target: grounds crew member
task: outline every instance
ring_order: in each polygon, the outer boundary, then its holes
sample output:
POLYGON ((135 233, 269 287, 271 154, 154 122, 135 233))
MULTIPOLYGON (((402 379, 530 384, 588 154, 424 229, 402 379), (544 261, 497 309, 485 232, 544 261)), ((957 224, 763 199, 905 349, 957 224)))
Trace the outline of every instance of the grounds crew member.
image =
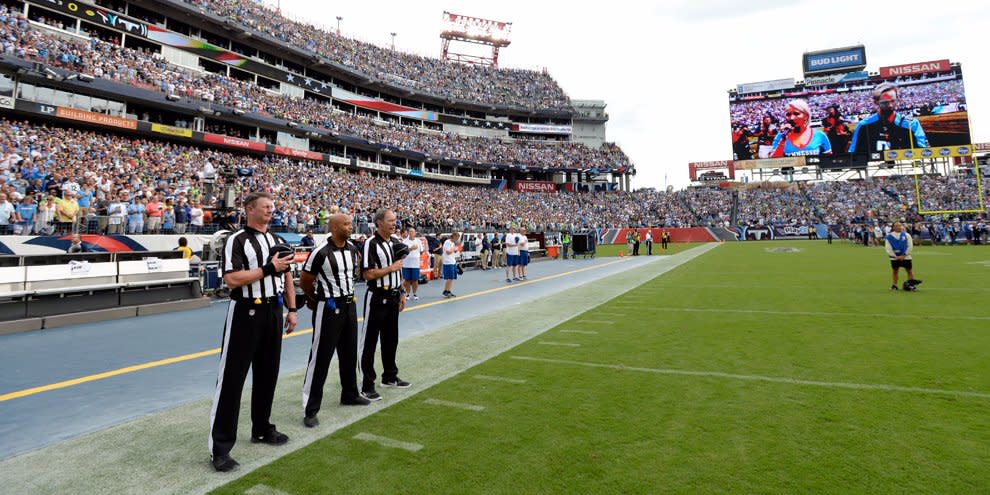
POLYGON ((401 288, 400 271, 404 260, 393 258, 392 236, 396 226, 396 216, 393 211, 382 209, 375 213, 376 234, 365 242, 362 260, 362 273, 368 287, 364 303, 364 322, 358 336, 358 351, 363 379, 361 392, 364 397, 373 401, 382 400, 375 387, 377 377, 374 367, 376 348, 380 338, 383 370, 381 384, 385 387, 409 388, 410 384, 399 378, 396 357, 398 342, 398 316, 405 306, 405 295, 401 288))
POLYGON ((312 311, 313 333, 311 348, 302 391, 304 416, 303 421, 306 427, 316 427, 319 423, 317 416, 321 406, 324 386, 333 354, 337 353, 341 390, 340 403, 344 405, 367 405, 371 402, 358 393, 356 370, 357 362, 357 315, 354 291, 355 285, 354 280, 359 261, 358 249, 348 241, 353 230, 352 218, 348 215, 339 213, 329 216, 330 237, 312 252, 303 267, 299 283, 307 298, 307 304, 312 311))
POLYGON ((911 235, 905 231, 903 224, 900 222, 895 222, 891 231, 885 238, 885 248, 889 258, 892 270, 892 283, 891 290, 898 290, 898 276, 900 268, 905 268, 909 279, 903 283, 903 289, 907 291, 912 291, 916 290, 916 286, 923 282, 914 278, 912 258, 913 242, 911 235))
POLYGON ((662 249, 666 251, 668 248, 668 244, 670 240, 670 233, 666 229, 662 231, 661 236, 662 249))
POLYGON ((562 259, 568 259, 568 252, 570 249, 572 241, 570 233, 566 231, 561 233, 562 255, 562 259))
POLYGON ((294 255, 289 247, 267 231, 274 209, 271 195, 263 192, 252 192, 244 200, 247 222, 245 227, 230 235, 225 244, 221 264, 224 282, 232 291, 226 317, 216 390, 211 411, 209 447, 214 468, 218 471, 230 471, 239 465, 229 454, 236 440, 237 426, 242 392, 248 369, 252 367, 253 385, 251 411, 252 428, 251 443, 285 444, 289 439, 269 421, 279 369, 284 307, 290 312, 284 322, 285 333, 291 333, 296 327, 295 291, 290 270, 294 255))

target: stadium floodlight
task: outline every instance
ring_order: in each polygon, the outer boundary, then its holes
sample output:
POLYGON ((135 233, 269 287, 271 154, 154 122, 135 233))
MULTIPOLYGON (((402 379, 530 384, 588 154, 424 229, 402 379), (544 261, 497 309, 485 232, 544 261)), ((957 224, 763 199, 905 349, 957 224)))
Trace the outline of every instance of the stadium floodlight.
POLYGON ((213 112, 212 108, 205 106, 200 106, 198 109, 200 113, 212 114, 213 112))
POLYGON ((307 136, 311 137, 312 138, 316 138, 320 136, 320 134, 314 131, 309 131, 308 133, 307 131, 307 136))
POLYGON ((180 99, 180 97, 178 95, 174 94, 167 94, 166 97, 167 100, 172 101, 179 101, 180 99))
POLYGON ((245 111, 241 109, 237 108, 234 108, 232 112, 234 115, 243 116, 245 113, 245 111))
POLYGON ((299 126, 299 124, 293 121, 288 121, 287 124, 290 127, 294 128, 299 126))
POLYGON ((83 73, 78 75, 78 79, 81 81, 89 83, 89 82, 93 82, 96 78, 92 75, 83 73))
POLYGON ((442 59, 452 61, 486 66, 497 67, 499 49, 508 46, 511 42, 510 38, 512 23, 455 14, 443 11, 443 27, 440 36, 442 40, 442 59), (481 45, 491 46, 491 56, 483 56, 450 52, 449 47, 451 41, 481 45))

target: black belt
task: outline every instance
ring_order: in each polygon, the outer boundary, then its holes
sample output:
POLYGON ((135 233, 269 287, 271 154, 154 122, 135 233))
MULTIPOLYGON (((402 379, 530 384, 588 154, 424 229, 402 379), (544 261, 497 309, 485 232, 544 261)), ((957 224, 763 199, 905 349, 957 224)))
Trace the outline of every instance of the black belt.
POLYGON ((257 298, 244 297, 232 298, 235 302, 246 302, 255 304, 259 305, 262 304, 266 304, 279 303, 280 296, 269 296, 271 297, 257 298))
POLYGON ((333 300, 337 306, 355 303, 355 295, 350 295, 346 296, 327 298, 333 300))
POLYGON ((376 288, 372 287, 374 288, 370 288, 371 292, 378 295, 382 295, 392 297, 397 297, 401 294, 399 289, 388 289, 376 288))

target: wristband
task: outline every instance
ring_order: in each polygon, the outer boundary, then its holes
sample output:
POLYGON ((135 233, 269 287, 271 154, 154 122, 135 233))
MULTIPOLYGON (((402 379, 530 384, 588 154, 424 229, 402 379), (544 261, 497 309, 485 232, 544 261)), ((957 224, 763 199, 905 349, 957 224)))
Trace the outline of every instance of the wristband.
POLYGON ((295 313, 299 310, 296 308, 287 308, 287 311, 290 313, 295 313))
POLYGON ((264 276, 272 276, 276 274, 276 269, 274 265, 270 262, 266 264, 262 267, 262 268, 264 276))

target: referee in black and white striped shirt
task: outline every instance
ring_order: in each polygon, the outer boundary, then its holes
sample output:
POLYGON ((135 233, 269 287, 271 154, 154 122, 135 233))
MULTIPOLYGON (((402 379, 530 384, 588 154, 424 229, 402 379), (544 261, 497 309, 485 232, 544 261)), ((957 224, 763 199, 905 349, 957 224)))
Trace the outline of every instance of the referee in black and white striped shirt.
POLYGON ((218 471, 231 471, 239 465, 228 455, 235 443, 242 390, 249 368, 253 368, 253 386, 251 410, 252 429, 251 442, 281 445, 288 441, 288 437, 278 431, 269 420, 279 369, 283 322, 283 305, 290 311, 283 325, 287 334, 296 328, 295 291, 290 271, 293 255, 269 258, 274 246, 283 242, 267 231, 274 209, 271 195, 261 192, 253 192, 244 201, 247 225, 227 238, 221 263, 224 281, 231 290, 231 299, 226 317, 216 390, 210 415, 211 429, 209 443, 213 466, 218 471))
POLYGON ((382 353, 382 386, 387 387, 407 388, 411 385, 399 378, 396 357, 398 342, 398 317, 406 302, 400 274, 403 260, 394 258, 392 248, 392 237, 396 227, 396 216, 393 211, 384 209, 376 212, 374 219, 377 230, 375 235, 366 241, 363 251, 362 272, 368 287, 364 303, 364 322, 358 337, 358 344, 363 380, 361 392, 364 397, 373 401, 382 400, 375 389, 376 375, 374 367, 375 352, 380 336, 382 353))
POLYGON ((358 394, 356 371, 357 361, 357 315, 354 294, 356 270, 359 266, 359 256, 356 248, 349 240, 353 228, 351 217, 345 214, 334 214, 329 219, 330 238, 312 252, 304 265, 300 280, 300 285, 308 300, 308 305, 313 311, 313 339, 302 391, 304 416, 303 421, 306 427, 316 427, 319 423, 317 416, 321 406, 324 386, 333 354, 337 352, 341 391, 340 402, 344 405, 367 405, 371 402, 358 394))

